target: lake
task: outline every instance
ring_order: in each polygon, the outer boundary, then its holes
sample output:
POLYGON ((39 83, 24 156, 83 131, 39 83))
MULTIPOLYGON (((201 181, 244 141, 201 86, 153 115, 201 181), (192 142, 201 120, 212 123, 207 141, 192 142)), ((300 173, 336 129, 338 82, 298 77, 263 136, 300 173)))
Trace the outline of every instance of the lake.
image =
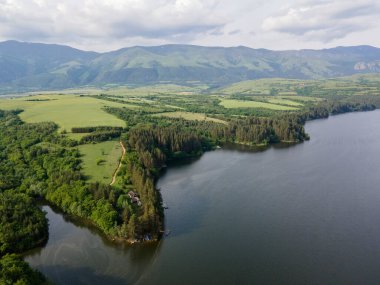
POLYGON ((259 152, 248 152, 233 148, 225 148, 206 153, 196 161, 171 167, 164 173, 158 182, 164 201, 170 208, 165 211, 166 227, 171 234, 158 243, 146 245, 116 245, 104 240, 97 230, 66 218, 45 205, 50 225, 50 237, 46 246, 28 254, 26 260, 57 284, 276 284, 380 284, 380 150, 380 110, 370 112, 345 114, 307 123, 306 128, 311 137, 310 141, 288 147, 274 146, 259 152))

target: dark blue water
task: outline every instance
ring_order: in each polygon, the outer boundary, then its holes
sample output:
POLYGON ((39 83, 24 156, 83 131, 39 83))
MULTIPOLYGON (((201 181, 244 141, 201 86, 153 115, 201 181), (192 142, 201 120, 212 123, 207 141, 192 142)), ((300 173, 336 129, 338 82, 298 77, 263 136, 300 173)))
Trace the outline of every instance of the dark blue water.
POLYGON ((274 284, 380 284, 380 111, 341 115, 308 123, 306 128, 311 137, 310 141, 287 148, 272 147, 263 152, 246 152, 223 149, 207 153, 195 162, 170 168, 157 183, 169 208, 166 212, 166 226, 172 233, 158 244, 146 246, 121 247, 107 243, 95 232, 63 220, 61 215, 49 212, 51 237, 46 247, 26 259, 33 265, 42 271, 54 281, 63 284, 274 284))

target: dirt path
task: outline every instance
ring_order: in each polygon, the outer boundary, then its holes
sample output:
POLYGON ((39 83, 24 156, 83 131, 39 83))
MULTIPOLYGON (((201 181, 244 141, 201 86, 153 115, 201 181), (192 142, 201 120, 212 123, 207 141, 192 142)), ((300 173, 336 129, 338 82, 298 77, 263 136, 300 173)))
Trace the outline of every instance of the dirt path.
POLYGON ((123 151, 122 156, 119 163, 118 167, 115 171, 113 176, 112 181, 110 184, 111 187, 116 181, 116 178, 122 164, 122 161, 126 153, 126 150, 122 142, 120 140, 120 144, 121 146, 123 151))

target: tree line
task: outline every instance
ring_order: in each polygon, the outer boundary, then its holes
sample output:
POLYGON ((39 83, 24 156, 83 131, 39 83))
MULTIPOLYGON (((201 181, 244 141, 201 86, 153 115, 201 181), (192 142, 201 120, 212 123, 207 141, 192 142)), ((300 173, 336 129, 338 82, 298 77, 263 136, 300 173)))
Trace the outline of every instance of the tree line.
POLYGON ((123 130, 123 128, 122 127, 106 126, 90 126, 86 127, 73 127, 71 130, 72 133, 90 133, 104 131, 117 131, 122 132, 123 130))

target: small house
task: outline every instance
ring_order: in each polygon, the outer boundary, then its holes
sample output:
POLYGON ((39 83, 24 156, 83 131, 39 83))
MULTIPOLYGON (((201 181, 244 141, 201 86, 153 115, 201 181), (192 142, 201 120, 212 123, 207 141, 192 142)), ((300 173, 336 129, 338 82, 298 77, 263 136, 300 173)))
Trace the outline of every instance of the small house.
POLYGON ((128 195, 131 199, 135 197, 138 197, 138 194, 133 191, 129 191, 128 194, 128 195))
POLYGON ((134 203, 135 203, 139 206, 143 205, 142 204, 139 198, 140 197, 133 197, 132 199, 131 197, 131 202, 134 203))

